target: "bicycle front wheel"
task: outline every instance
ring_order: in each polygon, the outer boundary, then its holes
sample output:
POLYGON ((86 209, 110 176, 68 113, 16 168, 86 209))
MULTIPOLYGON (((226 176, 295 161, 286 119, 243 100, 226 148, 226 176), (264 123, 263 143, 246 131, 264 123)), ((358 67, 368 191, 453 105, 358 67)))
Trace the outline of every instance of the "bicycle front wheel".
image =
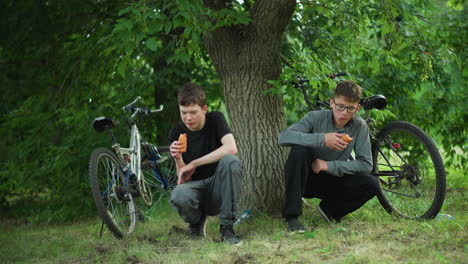
POLYGON ((397 121, 387 125, 379 132, 373 145, 373 174, 379 177, 380 187, 380 191, 377 196, 380 202, 387 212, 406 218, 417 219, 432 219, 437 215, 443 204, 445 197, 446 180, 445 171, 442 159, 439 152, 432 139, 418 127, 410 123, 401 121, 397 121))
POLYGON ((89 163, 90 182, 93 196, 99 213, 104 222, 112 233, 118 238, 122 238, 135 230, 137 222, 136 204, 130 191, 129 182, 122 170, 122 163, 118 157, 110 150, 106 148, 98 148, 92 154, 89 163))

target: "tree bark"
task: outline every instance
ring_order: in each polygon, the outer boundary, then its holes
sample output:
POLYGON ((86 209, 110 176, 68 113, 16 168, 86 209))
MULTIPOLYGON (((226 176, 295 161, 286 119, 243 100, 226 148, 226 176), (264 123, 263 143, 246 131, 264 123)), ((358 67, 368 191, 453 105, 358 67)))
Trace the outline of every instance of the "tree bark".
MULTIPOLYGON (((281 211, 284 198, 284 182, 283 169, 287 154, 287 149, 279 147, 277 140, 278 135, 286 126, 283 107, 282 96, 265 94, 266 90, 272 88, 267 80, 276 80, 281 72, 279 53, 282 36, 294 10, 296 4, 294 0, 257 0, 249 11, 252 19, 251 24, 219 28, 205 36, 205 45, 220 78, 223 88, 225 101, 231 122, 231 126, 238 145, 239 155, 244 165, 245 170, 241 208, 248 208, 276 214, 281 211)), ((224 7, 225 1, 205 1, 205 5, 216 10, 224 7)))

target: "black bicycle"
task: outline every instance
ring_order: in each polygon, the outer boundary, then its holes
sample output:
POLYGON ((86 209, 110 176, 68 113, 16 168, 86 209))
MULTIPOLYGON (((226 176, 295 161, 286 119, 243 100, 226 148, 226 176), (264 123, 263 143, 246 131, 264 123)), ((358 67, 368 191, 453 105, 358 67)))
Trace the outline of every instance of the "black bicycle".
MULTIPOLYGON (((383 110, 387 104, 387 99, 382 95, 376 95, 361 99, 360 103, 365 112, 363 118, 369 127, 372 149, 373 166, 372 175, 379 178, 380 190, 377 196, 379 201, 388 213, 406 218, 417 219, 431 219, 437 216, 444 202, 446 191, 446 176, 443 162, 437 147, 432 139, 422 129, 411 123, 403 121, 394 121, 387 124, 379 130, 376 120, 370 117, 370 111, 374 109, 383 110)), ((313 97, 312 102, 308 92, 310 89, 309 80, 299 75, 294 75, 295 79, 292 83, 301 90, 309 110, 330 109, 329 103, 320 100, 318 94, 313 97)), ((344 72, 326 75, 332 78, 348 75, 344 72)))
POLYGON ((139 96, 134 101, 123 107, 123 111, 131 113, 127 122, 131 129, 128 148, 121 147, 111 131, 118 123, 108 117, 98 117, 93 122, 94 129, 98 132, 108 132, 112 142, 112 148, 97 148, 91 155, 89 162, 89 173, 92 192, 98 211, 103 221, 100 233, 101 237, 104 223, 117 238, 122 238, 135 230, 138 222, 143 218, 163 217, 164 208, 163 203, 168 204, 167 200, 172 189, 176 186, 177 176, 175 164, 170 154, 168 146, 156 146, 143 140, 136 123, 137 118, 147 116, 153 113, 162 111, 163 107, 153 110, 136 106, 139 96))

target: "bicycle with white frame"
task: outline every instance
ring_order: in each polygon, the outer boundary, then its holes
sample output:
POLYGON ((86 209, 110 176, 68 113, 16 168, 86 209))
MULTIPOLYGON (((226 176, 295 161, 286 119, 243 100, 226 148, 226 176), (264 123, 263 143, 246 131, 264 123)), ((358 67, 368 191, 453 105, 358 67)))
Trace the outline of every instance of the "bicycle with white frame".
POLYGON ((129 147, 125 148, 120 145, 113 134, 112 129, 119 124, 108 117, 98 117, 93 122, 94 129, 98 132, 107 132, 112 140, 112 148, 101 147, 94 150, 89 161, 89 174, 93 198, 103 222, 101 227, 100 236, 105 223, 111 232, 118 238, 122 238, 132 233, 136 228, 139 219, 144 215, 139 208, 142 204, 146 204, 145 214, 155 214, 161 202, 166 200, 177 181, 177 176, 174 162, 170 155, 168 146, 157 146, 143 140, 136 123, 137 118, 159 112, 163 110, 162 104, 158 109, 153 110, 136 106, 141 97, 137 97, 134 101, 123 107, 123 111, 131 113, 128 122, 131 129, 129 147))

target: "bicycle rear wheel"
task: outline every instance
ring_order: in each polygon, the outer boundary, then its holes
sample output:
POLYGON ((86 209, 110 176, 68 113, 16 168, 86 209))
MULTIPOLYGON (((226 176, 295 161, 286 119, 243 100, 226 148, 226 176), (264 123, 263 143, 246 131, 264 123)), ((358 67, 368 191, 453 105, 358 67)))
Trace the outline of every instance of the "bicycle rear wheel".
POLYGON ((89 163, 89 170, 92 193, 99 213, 104 222, 112 233, 118 238, 122 238, 135 230, 137 223, 137 208, 134 199, 130 192, 130 186, 122 170, 123 166, 119 158, 110 150, 106 148, 98 148, 92 154, 89 163))
POLYGON ((442 207, 445 198, 446 186, 446 180, 445 171, 442 159, 439 152, 432 139, 419 128, 411 123, 400 121, 390 123, 379 132, 373 145, 373 174, 379 177, 380 187, 380 191, 377 196, 380 202, 387 212, 406 218, 419 219, 431 219, 435 217, 442 207))
MULTIPOLYGON (((175 163, 169 152, 169 148, 165 147, 158 147, 156 151, 158 155, 156 162, 150 161, 147 159, 143 159, 141 168, 146 187, 152 195, 152 203, 144 208, 140 207, 146 217, 156 221, 166 215, 168 211, 173 211, 169 207, 169 202, 170 192, 174 189, 177 184, 177 173, 175 163)), ((147 158, 149 155, 145 155, 147 158)))

